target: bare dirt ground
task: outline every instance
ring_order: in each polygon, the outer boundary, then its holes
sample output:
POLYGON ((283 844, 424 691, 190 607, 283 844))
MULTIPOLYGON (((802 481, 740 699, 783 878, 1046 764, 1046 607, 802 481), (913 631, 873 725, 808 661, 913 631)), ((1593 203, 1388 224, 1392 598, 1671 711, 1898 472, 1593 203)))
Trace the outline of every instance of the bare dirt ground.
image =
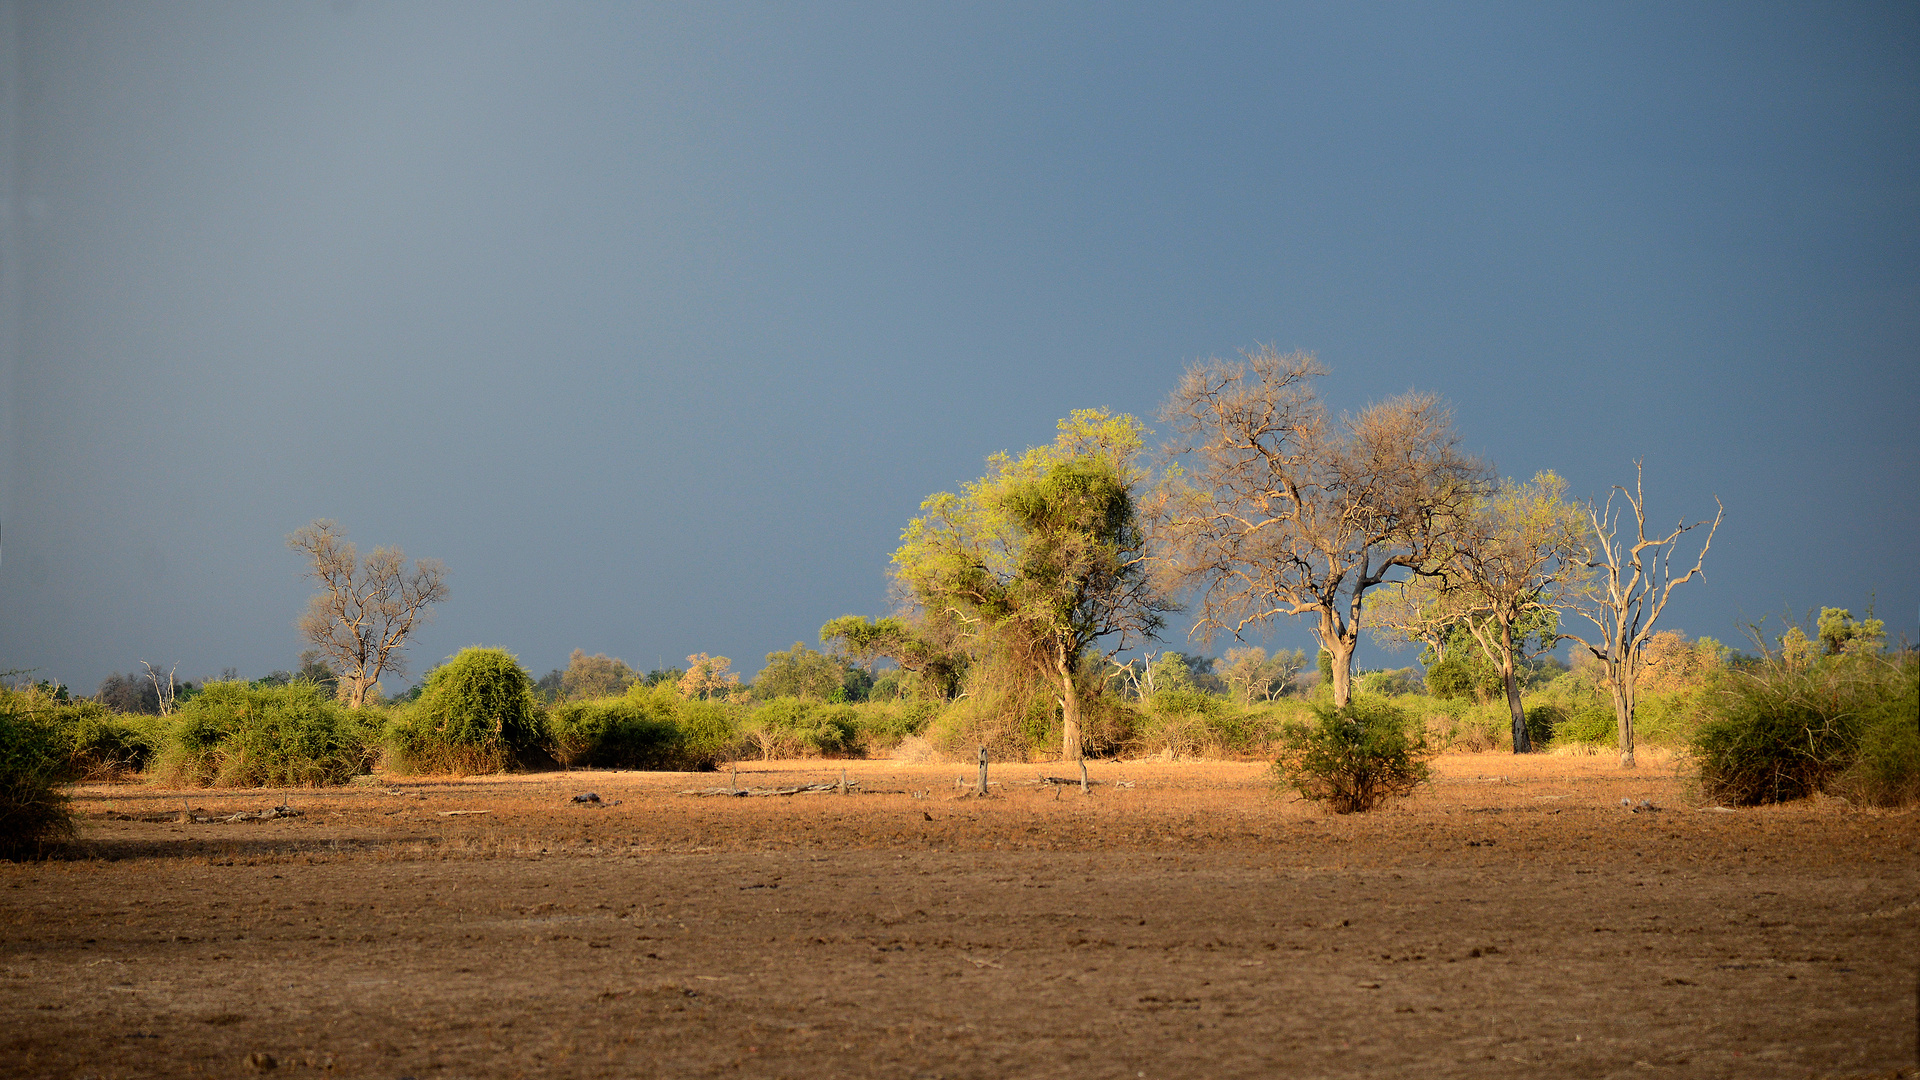
MULTIPOLYGON (((1914 1076, 1920 946, 1920 813, 1861 812, 1831 801, 1726 813, 1691 804, 1668 766, 1622 773, 1605 757, 1442 757, 1433 786, 1384 812, 1341 818, 1273 793, 1261 765, 1095 762, 1091 793, 1034 783, 1060 766, 996 766, 992 798, 962 797, 954 782, 972 766, 844 762, 856 793, 732 799, 677 794, 730 783, 728 774, 572 773, 460 780, 384 779, 378 786, 316 791, 168 792, 133 784, 79 789, 84 858, 0 868, 0 1072, 27 1077, 240 1075, 414 1077, 610 1076, 1151 1077, 1177 1076, 1762 1077, 1914 1076), (281 804, 298 817, 208 821, 281 804), (1628 812, 1621 799, 1652 799, 1661 809, 1628 812), (569 796, 591 789, 605 805, 575 806, 569 796)), ((838 779, 842 762, 744 764, 738 783, 755 788, 838 779)))

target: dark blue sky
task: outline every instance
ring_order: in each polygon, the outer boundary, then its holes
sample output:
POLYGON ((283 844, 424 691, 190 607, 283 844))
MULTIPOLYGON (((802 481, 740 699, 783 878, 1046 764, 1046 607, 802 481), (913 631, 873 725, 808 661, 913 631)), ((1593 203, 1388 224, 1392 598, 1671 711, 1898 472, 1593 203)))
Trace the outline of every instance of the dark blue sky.
MULTIPOLYGON (((1742 621, 1823 604, 1878 607, 1894 634, 1914 635, 1920 472, 1911 419, 1920 400, 1920 13, 1912 4, 1044 6, 405 5, 0 3, 0 423, 0 662, 89 689, 108 671, 179 661, 184 676, 291 666, 307 587, 283 537, 316 516, 450 565, 452 596, 412 648, 416 670, 468 643, 507 646, 538 674, 579 646, 648 667, 707 650, 745 670, 841 613, 885 610, 887 557, 922 496, 979 475, 986 454, 1051 440, 1054 420, 1079 406, 1153 414, 1187 362, 1264 342, 1318 352, 1336 408, 1422 387, 1454 401, 1466 441, 1511 476, 1558 469, 1582 497, 1628 481, 1640 456, 1658 520, 1729 511, 1701 583, 1678 593, 1666 625, 1734 640, 1742 621)), ((1286 625, 1274 644, 1308 646, 1306 626, 1286 625)))

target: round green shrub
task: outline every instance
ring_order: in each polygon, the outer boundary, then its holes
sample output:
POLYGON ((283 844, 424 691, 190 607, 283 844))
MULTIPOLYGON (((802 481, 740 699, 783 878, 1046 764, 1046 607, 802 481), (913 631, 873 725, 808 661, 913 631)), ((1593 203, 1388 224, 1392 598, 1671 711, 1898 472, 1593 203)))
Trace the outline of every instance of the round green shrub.
POLYGON ((566 702, 549 709, 545 722, 549 753, 564 767, 592 767, 646 769, 670 769, 682 767, 682 733, 670 714, 650 707, 652 702, 634 698, 566 702))
POLYGON ((1431 753, 1423 734, 1413 733, 1408 715, 1383 699, 1356 696, 1344 710, 1315 706, 1313 723, 1289 723, 1280 730, 1280 753, 1274 767, 1276 778, 1309 800, 1326 803, 1336 814, 1363 812, 1410 792, 1428 779, 1431 753))
POLYGON ((1557 729, 1568 720, 1568 711, 1558 703, 1542 702, 1525 708, 1525 724, 1529 741, 1535 750, 1543 749, 1554 739, 1557 729))
POLYGON ((430 674, 419 698, 392 727, 387 764, 398 771, 469 773, 501 772, 525 764, 539 752, 543 725, 533 680, 512 654, 497 648, 472 647, 462 650, 430 674))

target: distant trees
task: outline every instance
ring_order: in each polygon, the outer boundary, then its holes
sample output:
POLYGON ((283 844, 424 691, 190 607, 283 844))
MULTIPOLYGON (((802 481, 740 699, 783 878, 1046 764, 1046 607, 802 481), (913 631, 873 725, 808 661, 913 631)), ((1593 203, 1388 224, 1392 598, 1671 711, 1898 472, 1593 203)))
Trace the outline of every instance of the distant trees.
POLYGON ((157 690, 143 673, 110 673, 101 682, 94 696, 96 701, 117 712, 153 715, 160 715, 160 708, 157 690))
POLYGON ((322 518, 288 536, 288 546, 306 557, 310 566, 306 574, 321 586, 297 624, 304 638, 322 654, 339 677, 341 694, 349 708, 360 709, 383 672, 403 673, 402 649, 411 630, 430 615, 430 607, 446 598, 445 568, 438 560, 422 559, 410 566, 400 548, 377 547, 362 560, 337 523, 322 518))
POLYGON ((1635 765, 1633 718, 1636 691, 1648 641, 1674 589, 1699 574, 1725 509, 1719 508, 1713 520, 1678 524, 1671 532, 1651 538, 1647 536, 1640 463, 1636 462, 1636 484, 1632 491, 1616 485, 1604 505, 1587 507, 1585 530, 1577 557, 1589 573, 1570 594, 1570 607, 1598 631, 1592 640, 1566 632, 1560 636, 1584 646, 1603 666, 1616 715, 1620 764, 1629 768, 1635 765), (1693 566, 1676 578, 1673 559, 1681 536, 1703 524, 1710 527, 1693 566), (1634 528, 1631 539, 1621 536, 1621 516, 1631 510, 1634 528))
POLYGON ((791 697, 825 701, 848 696, 846 685, 848 666, 839 659, 808 647, 797 640, 790 651, 766 653, 766 665, 753 681, 752 690, 755 697, 765 700, 781 697, 791 697))
POLYGON ((990 654, 1019 671, 1051 680, 1061 709, 1063 759, 1076 760, 1082 755, 1081 710, 1083 666, 1090 649, 1105 641, 1114 652, 1155 636, 1173 605, 1147 573, 1147 541, 1135 500, 1148 478, 1139 463, 1143 428, 1133 417, 1082 409, 1060 423, 1055 443, 1031 449, 1017 459, 1003 453, 990 458, 988 475, 955 493, 939 493, 922 502, 923 515, 911 520, 893 557, 896 577, 933 619, 950 621, 976 659, 990 654))
POLYGON ((1817 624, 1817 632, 1823 653, 1829 656, 1877 653, 1884 647, 1886 638, 1884 621, 1872 617, 1871 603, 1866 618, 1858 621, 1853 620, 1850 609, 1822 607, 1817 624))
POLYGON ((582 700, 615 696, 624 693, 629 686, 639 680, 640 676, 622 660, 601 654, 587 655, 583 649, 575 648, 570 655, 568 668, 561 675, 559 689, 563 700, 582 700))
POLYGON ((1191 367, 1162 410, 1176 434, 1167 451, 1184 466, 1185 479, 1172 487, 1156 513, 1170 582, 1199 591, 1199 627, 1239 634, 1283 615, 1311 615, 1329 663, 1336 709, 1346 706, 1365 593, 1399 575, 1432 572, 1447 553, 1450 530, 1487 486, 1487 468, 1461 450, 1448 408, 1434 395, 1411 393, 1373 405, 1354 416, 1332 420, 1316 397, 1312 382, 1326 371, 1306 352, 1283 355, 1265 346, 1236 363, 1216 361, 1191 367))
POLYGON ((954 643, 951 624, 937 622, 933 613, 922 612, 917 622, 893 616, 876 619, 850 614, 831 620, 821 627, 820 640, 838 654, 870 671, 876 659, 887 658, 916 678, 922 691, 937 700, 950 701, 960 692, 961 680, 969 665, 968 655, 954 643))
POLYGON ((1263 647, 1228 648, 1223 654, 1221 677, 1240 698, 1243 704, 1250 705, 1256 701, 1272 701, 1284 693, 1295 677, 1305 666, 1306 659, 1304 650, 1277 650, 1270 655, 1263 647))
POLYGON ((681 697, 705 700, 715 698, 727 699, 740 691, 741 677, 736 673, 730 672, 731 661, 728 657, 696 653, 687 658, 688 668, 676 684, 681 697))

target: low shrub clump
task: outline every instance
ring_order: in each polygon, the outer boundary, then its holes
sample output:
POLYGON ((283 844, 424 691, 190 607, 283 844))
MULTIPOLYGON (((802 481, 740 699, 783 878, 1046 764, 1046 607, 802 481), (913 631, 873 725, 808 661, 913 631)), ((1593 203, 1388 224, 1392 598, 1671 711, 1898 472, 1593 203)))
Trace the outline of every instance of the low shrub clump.
POLYGON ((1423 733, 1414 733, 1408 714, 1383 699, 1356 695, 1344 710, 1316 704, 1311 722, 1289 722, 1280 731, 1280 754, 1273 767, 1277 778, 1309 800, 1325 803, 1338 814, 1363 812, 1409 793, 1428 779, 1431 751, 1423 733))
POLYGON ((1544 702, 1527 707, 1524 712, 1528 740, 1536 751, 1544 749, 1553 741, 1559 728, 1567 719, 1569 714, 1562 705, 1552 702, 1544 702))
POLYGON ((564 767, 591 767, 695 771, 708 769, 731 755, 737 729, 726 705, 707 701, 683 701, 670 686, 650 688, 637 684, 625 697, 563 703, 550 709, 544 719, 548 752, 564 767))
POLYGON ((37 695, 0 689, 0 858, 11 860, 41 856, 74 833, 68 797, 60 786, 70 779, 67 741, 45 714, 45 701, 37 695))
POLYGON ((879 756, 895 752, 905 740, 922 736, 939 710, 938 704, 928 700, 895 699, 888 701, 871 701, 854 706, 860 750, 868 756, 879 756))
POLYGON ((1184 688, 1155 695, 1147 700, 1145 714, 1139 721, 1132 751, 1164 756, 1170 759, 1195 758, 1233 759, 1266 756, 1287 711, 1286 706, 1269 704, 1252 708, 1244 707, 1224 697, 1184 688))
POLYGON ((1914 733, 1920 668, 1911 655, 1896 659, 1872 655, 1843 655, 1809 661, 1780 657, 1734 679, 1718 696, 1709 719, 1701 725, 1690 747, 1702 790, 1708 797, 1737 806, 1797 800, 1827 789, 1867 803, 1893 805, 1920 798, 1920 734, 1914 733))
POLYGON ((780 697, 767 702, 754 711, 742 728, 747 741, 766 760, 779 757, 844 756, 854 749, 859 732, 858 715, 853 707, 843 704, 812 703, 792 697, 780 697))
POLYGON ((445 664, 431 672, 418 700, 397 717, 388 730, 386 766, 395 772, 468 774, 501 772, 534 763, 545 737, 533 680, 512 654, 500 649, 473 647, 460 651, 445 664))
POLYGON ((281 686, 256 687, 242 682, 212 682, 176 711, 165 728, 150 776, 153 780, 196 786, 285 786, 340 784, 370 769, 368 717, 351 714, 329 693, 311 682, 297 681, 281 686))
POLYGON ((62 735, 67 747, 70 774, 79 782, 111 782, 129 779, 147 768, 164 738, 166 726, 161 717, 116 712, 101 703, 83 700, 54 704, 48 717, 62 735))

